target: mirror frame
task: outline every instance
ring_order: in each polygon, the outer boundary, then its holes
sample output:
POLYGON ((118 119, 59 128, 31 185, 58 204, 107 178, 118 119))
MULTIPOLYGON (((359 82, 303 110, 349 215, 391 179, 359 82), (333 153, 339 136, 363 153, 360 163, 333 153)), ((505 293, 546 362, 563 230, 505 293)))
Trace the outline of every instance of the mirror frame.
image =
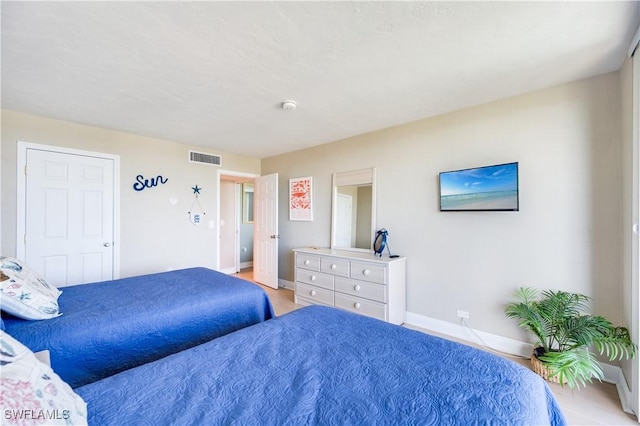
POLYGON ((333 174, 332 199, 331 232, 331 249, 353 251, 373 253, 373 245, 376 229, 376 200, 377 196, 376 192, 376 170, 374 166, 370 168, 345 172, 338 172, 333 174), (370 245, 368 249, 352 247, 340 247, 336 246, 336 241, 337 199, 337 186, 360 185, 368 184, 370 183, 372 187, 371 218, 370 245))

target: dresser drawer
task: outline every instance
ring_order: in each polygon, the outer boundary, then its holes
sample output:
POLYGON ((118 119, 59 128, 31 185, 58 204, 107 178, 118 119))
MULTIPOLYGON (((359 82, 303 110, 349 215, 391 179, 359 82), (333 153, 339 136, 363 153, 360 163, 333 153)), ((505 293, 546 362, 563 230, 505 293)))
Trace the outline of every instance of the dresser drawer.
POLYGON ((386 321, 385 315, 386 305, 384 304, 368 300, 339 293, 335 293, 335 306, 342 309, 386 321))
POLYGON ((320 271, 326 273, 338 276, 349 277, 349 261, 341 259, 335 258, 321 258, 320 263, 320 271))
POLYGON ((315 271, 320 271, 320 257, 306 254, 298 253, 296 256, 296 267, 302 268, 315 271))
POLYGON ((312 303, 319 303, 331 306, 335 305, 334 304, 334 292, 332 291, 301 283, 297 281, 296 286, 296 296, 300 298, 305 299, 312 303))
POLYGON ((384 285, 376 284, 360 281, 352 280, 336 277, 335 282, 335 291, 352 295, 358 297, 364 298, 382 303, 386 303, 386 288, 384 285))
POLYGON ((351 261, 350 277, 354 279, 372 282, 382 284, 386 284, 386 267, 382 265, 376 265, 378 264, 351 261))
POLYGON ((296 281, 331 290, 334 290, 334 277, 331 275, 321 273, 307 270, 300 268, 296 268, 296 281))

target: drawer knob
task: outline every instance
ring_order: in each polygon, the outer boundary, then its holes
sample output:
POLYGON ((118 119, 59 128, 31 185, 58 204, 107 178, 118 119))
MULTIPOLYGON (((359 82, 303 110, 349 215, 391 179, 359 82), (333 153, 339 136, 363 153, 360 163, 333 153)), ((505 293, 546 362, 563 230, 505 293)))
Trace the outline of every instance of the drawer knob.
POLYGON ((310 278, 311 281, 314 281, 318 278, 314 275, 312 275, 310 278))
POLYGON ((337 266, 336 264, 331 264, 331 269, 334 270, 338 267, 337 266))
POLYGON ((317 294, 316 290, 311 290, 310 293, 311 296, 315 296, 317 294))
POLYGON ((355 291, 360 291, 361 287, 360 285, 355 285, 354 288, 355 291))
POLYGON ((355 309, 360 309, 361 305, 361 304, 357 302, 355 303, 354 304, 355 309))
POLYGON ((365 269, 362 271, 363 275, 368 276, 370 272, 368 269, 365 269))
POLYGON ((308 259, 304 261, 304 265, 309 265, 310 263, 310 262, 308 259))

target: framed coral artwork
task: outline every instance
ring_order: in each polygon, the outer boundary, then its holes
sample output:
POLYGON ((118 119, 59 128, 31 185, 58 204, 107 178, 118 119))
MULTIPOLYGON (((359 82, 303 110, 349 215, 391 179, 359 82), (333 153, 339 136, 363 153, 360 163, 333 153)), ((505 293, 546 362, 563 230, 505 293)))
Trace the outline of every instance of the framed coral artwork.
POLYGON ((312 177, 302 177, 289 179, 289 219, 292 221, 313 221, 312 198, 312 177))

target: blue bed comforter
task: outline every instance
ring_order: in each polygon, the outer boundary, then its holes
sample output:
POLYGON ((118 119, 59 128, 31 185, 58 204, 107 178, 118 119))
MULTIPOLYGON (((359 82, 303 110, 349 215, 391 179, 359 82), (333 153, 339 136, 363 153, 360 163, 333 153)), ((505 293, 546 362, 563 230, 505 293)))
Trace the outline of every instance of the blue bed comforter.
POLYGON ((311 306, 263 323, 252 326, 163 359, 76 389, 88 404, 89 425, 144 425, 293 424, 359 425, 378 424, 462 425, 483 424, 539 425, 566 423, 546 382, 531 371, 513 362, 473 348, 366 317, 325 307, 311 306))
POLYGON ((205 268, 188 269, 63 288, 59 301, 62 316, 42 321, 27 321, 11 317, 4 317, 6 332, 34 351, 49 350, 53 369, 72 387, 77 387, 200 344, 212 339, 274 317, 272 306, 265 291, 255 284, 205 268))

